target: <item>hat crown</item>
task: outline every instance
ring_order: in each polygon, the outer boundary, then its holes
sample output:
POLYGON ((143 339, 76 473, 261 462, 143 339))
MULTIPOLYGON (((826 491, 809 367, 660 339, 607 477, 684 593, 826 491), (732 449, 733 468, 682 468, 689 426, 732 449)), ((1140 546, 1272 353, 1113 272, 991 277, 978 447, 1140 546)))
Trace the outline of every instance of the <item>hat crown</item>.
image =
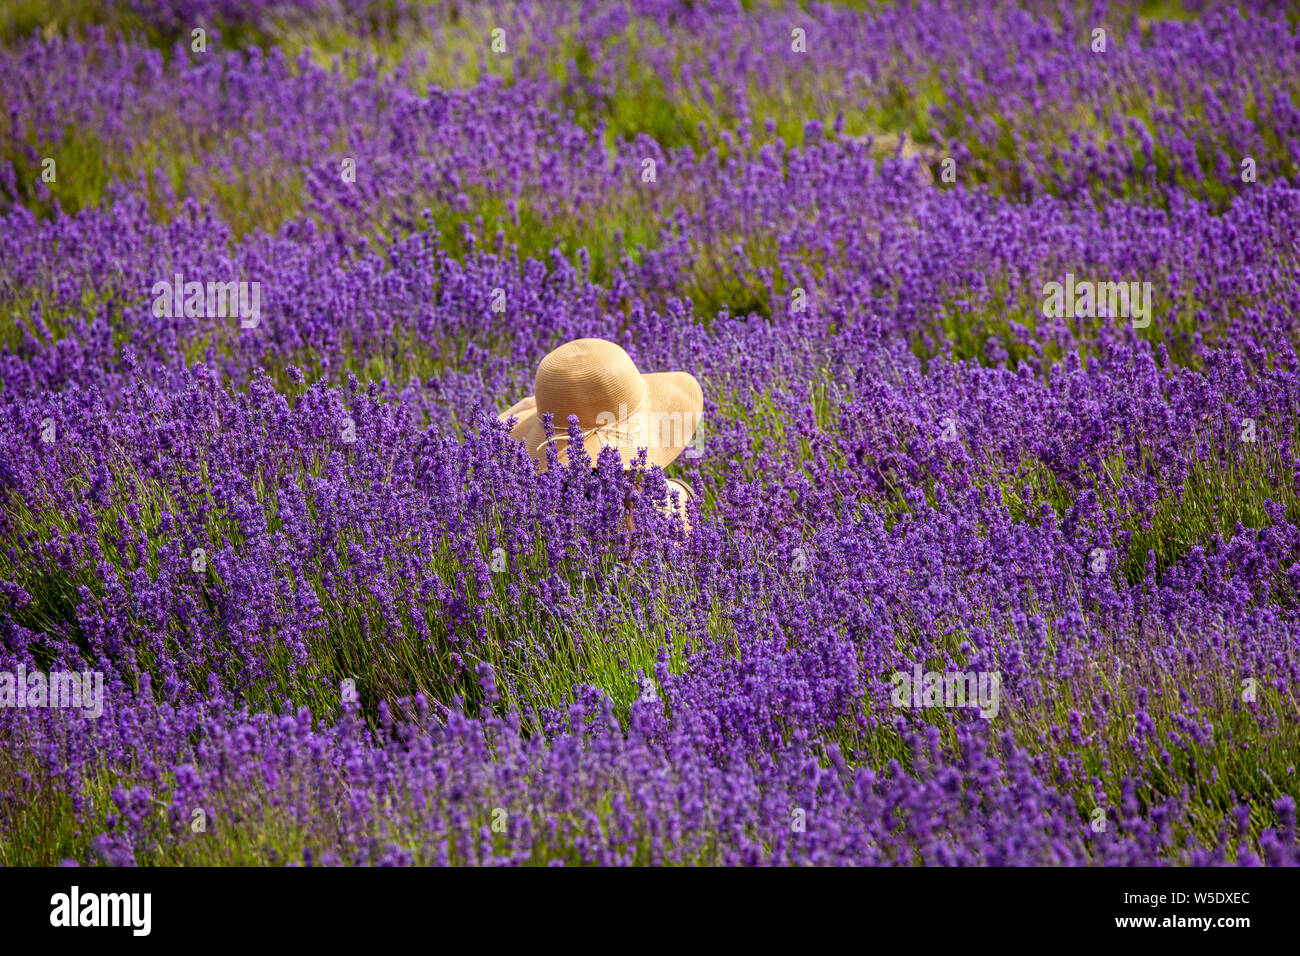
POLYGON ((556 433, 564 433, 569 415, 576 416, 583 430, 594 428, 611 418, 601 419, 602 414, 617 419, 632 413, 641 404, 646 393, 642 376, 629 355, 617 344, 601 339, 586 338, 565 343, 546 355, 538 367, 534 388, 538 416, 551 413, 556 433))

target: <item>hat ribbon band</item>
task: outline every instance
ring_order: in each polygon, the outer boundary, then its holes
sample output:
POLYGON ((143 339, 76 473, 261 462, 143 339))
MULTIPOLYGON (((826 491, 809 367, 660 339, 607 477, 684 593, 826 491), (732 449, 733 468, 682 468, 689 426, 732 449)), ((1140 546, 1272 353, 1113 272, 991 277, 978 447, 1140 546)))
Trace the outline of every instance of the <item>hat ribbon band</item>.
MULTIPOLYGON (((595 426, 581 432, 584 441, 593 434, 604 434, 610 431, 618 432, 619 425, 640 411, 648 399, 648 386, 643 380, 643 394, 637 405, 625 416, 619 420, 595 426)), ((561 434, 557 433, 552 436, 556 442, 570 440, 567 433, 561 434)), ((534 447, 534 452, 540 451, 545 445, 548 439, 544 438, 534 447)), ((628 439, 626 435, 619 433, 617 437, 628 439)))

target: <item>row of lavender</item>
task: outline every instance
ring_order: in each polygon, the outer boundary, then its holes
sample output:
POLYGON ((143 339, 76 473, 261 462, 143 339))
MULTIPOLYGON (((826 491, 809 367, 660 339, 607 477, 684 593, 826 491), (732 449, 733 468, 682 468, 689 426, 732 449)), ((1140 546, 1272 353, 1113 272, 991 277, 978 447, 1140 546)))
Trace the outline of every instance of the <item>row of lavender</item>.
POLYGON ((388 4, 388 17, 363 8, 340 20, 336 3, 274 3, 251 17, 267 33, 231 39, 278 43, 267 52, 224 45, 218 24, 247 19, 254 6, 195 3, 160 4, 169 15, 143 17, 159 33, 157 50, 101 34, 83 43, 26 43, 5 52, 1 74, 13 144, 2 186, 11 197, 38 198, 41 148, 87 135, 108 153, 113 171, 127 167, 177 195, 213 195, 213 181, 238 170, 254 193, 263 175, 282 186, 297 179, 306 205, 356 212, 358 203, 338 196, 335 152, 353 155, 371 183, 352 190, 398 211, 423 191, 449 196, 457 178, 518 197, 526 186, 598 188, 583 123, 630 141, 645 132, 665 149, 769 140, 798 145, 810 120, 849 139, 880 130, 907 131, 927 142, 932 155, 955 158, 962 182, 992 182, 1015 195, 1141 195, 1158 198, 1169 188, 1221 201, 1234 195, 1247 157, 1260 180, 1296 175, 1298 55, 1283 4, 1207 4, 1189 19, 1147 21, 1127 5, 1046 4, 1031 13, 1018 5, 939 2, 867 11, 826 4, 799 10, 636 0, 622 3, 388 4), (191 147, 174 170, 153 169, 147 141, 164 136, 191 147), (322 47, 339 47, 342 71, 324 69, 322 47), (342 36, 323 36, 322 22, 335 23, 342 36))
MULTIPOLYGON (((385 391, 418 390, 434 422, 494 406, 529 384, 528 364, 551 342, 584 333, 634 341, 652 365, 695 351, 704 363, 731 357, 707 344, 734 334, 717 313, 772 316, 783 333, 822 346, 818 360, 842 371, 886 350, 903 367, 938 353, 1043 374, 1049 364, 1107 343, 1146 341, 1184 365, 1200 365, 1216 349, 1230 349, 1254 367, 1293 340, 1297 330, 1297 193, 1291 186, 1258 185, 1221 215, 1192 200, 1161 210, 1117 202, 1104 207, 1047 198, 1019 205, 969 191, 940 191, 912 180, 906 163, 887 161, 880 175, 864 150, 830 145, 692 171, 693 209, 674 212, 654 247, 626 260, 606 286, 592 280, 588 255, 531 259, 473 246, 457 258, 429 231, 345 253, 336 233, 307 223, 234 241, 221 223, 191 204, 175 222, 156 223, 136 199, 44 221, 17 207, 0 221, 8 341, 0 355, 7 393, 19 397, 94 385, 111 397, 139 378, 170 388, 182 383, 186 364, 201 361, 241 385, 260 367, 278 375, 286 364, 311 365, 313 376, 341 384, 348 370, 384 380, 385 391), (1050 285, 1070 279, 1147 285, 1147 315, 1049 313, 1050 285), (245 291, 213 310, 212 284, 257 287, 255 300, 245 291), (715 313, 695 304, 713 299, 723 304, 715 313)), ((792 368, 753 373, 790 380, 792 368)))
MULTIPOLYGON (((548 739, 525 735, 513 719, 469 720, 453 711, 441 722, 418 699, 416 720, 402 723, 381 712, 379 739, 351 712, 330 729, 315 725, 307 708, 283 716, 251 715, 218 698, 203 706, 158 704, 147 681, 136 697, 124 687, 115 688, 130 713, 88 738, 45 720, 27 724, 31 752, 69 782, 114 760, 140 768, 112 792, 106 830, 88 840, 95 860, 130 866, 166 849, 196 863, 361 864, 730 864, 1145 865, 1174 858, 1198 865, 1249 864, 1295 865, 1295 803, 1289 796, 1277 801, 1278 829, 1265 829, 1257 856, 1250 841, 1250 808, 1244 802, 1225 815, 1217 847, 1196 847, 1180 829, 1185 807, 1179 799, 1150 800, 1132 780, 1122 785, 1107 828, 1080 828, 1077 805, 1045 782, 1033 756, 1011 739, 960 730, 957 755, 943 752, 934 729, 905 738, 911 772, 892 759, 882 771, 850 766, 836 747, 813 746, 801 733, 757 762, 737 750, 717 757, 702 755, 700 741, 717 733, 673 695, 684 716, 668 722, 657 709, 639 704, 625 727, 596 693, 580 692, 548 739)), ((25 779, 19 793, 26 800, 50 800, 52 792, 25 779)), ((91 810, 72 784, 71 806, 81 813, 91 810)))
MULTIPOLYGON (((1287 75, 1296 48, 1285 23, 1212 10, 1197 24, 1132 25, 1141 41, 1110 61, 1053 44, 1086 23, 1000 13, 1031 69, 1006 70, 1007 48, 972 42, 957 6, 879 17, 880 36, 855 32, 833 7, 816 13, 847 39, 809 65, 785 41, 790 27, 771 15, 679 10, 670 3, 584 17, 582 38, 612 63, 631 16, 648 17, 667 34, 719 37, 719 55, 750 63, 778 20, 782 46, 758 87, 800 88, 796 70, 836 76, 836 64, 960 64, 960 86, 977 116, 1000 97, 1039 97, 1006 107, 1017 189, 956 112, 930 159, 948 154, 960 181, 934 183, 921 158, 878 161, 872 145, 846 136, 844 124, 801 123, 798 149, 746 107, 712 152, 667 149, 646 137, 613 143, 556 113, 574 92, 523 57, 512 83, 489 80, 468 93, 410 91, 404 78, 347 77, 273 55, 164 58, 123 40, 30 40, 7 52, 0 82, 21 103, 8 116, 28 143, 5 187, 0 296, 8 313, 0 356, 0 672, 97 669, 107 674, 102 716, 39 707, 0 708, 0 793, 5 861, 189 862, 1297 862, 1297 194, 1285 144, 1289 99, 1258 96, 1255 83, 1287 75), (704 455, 679 467, 703 492, 689 539, 653 509, 658 480, 614 468, 554 470, 541 478, 491 419, 524 392, 537 359, 557 341, 588 334, 616 339, 645 367, 687 367, 705 382, 704 455), (1170 142, 1186 167, 1078 147, 1067 151, 1030 137, 1032 118, 1091 104, 1102 110, 1116 89, 1182 89, 1190 75, 1206 95, 1194 111, 1155 118, 1162 156, 1170 142), (1148 322, 1043 314, 1046 286, 1079 280, 1150 282, 1155 304, 1148 322), (45 148, 104 155, 102 195, 74 215, 48 209, 67 176, 26 193, 45 148), (982 711, 902 698, 894 675, 958 671, 999 675, 1000 697, 982 711), (184 280, 258 282, 255 322, 186 307, 184 280), (621 503, 631 483, 650 483, 629 537, 621 503), (1212 143, 1224 167, 1208 175, 1194 163, 1212 143), (1236 156, 1255 153, 1259 181, 1243 181, 1236 156), (186 147, 162 155, 153 136, 166 128, 186 147), (1211 54, 1189 58, 1188 45, 1210 40, 1211 54)), ((669 43, 647 59, 677 84, 741 75, 669 43)), ((539 8, 528 34, 570 51, 565 17, 539 8)), ((617 73, 587 101, 622 97, 617 73)))

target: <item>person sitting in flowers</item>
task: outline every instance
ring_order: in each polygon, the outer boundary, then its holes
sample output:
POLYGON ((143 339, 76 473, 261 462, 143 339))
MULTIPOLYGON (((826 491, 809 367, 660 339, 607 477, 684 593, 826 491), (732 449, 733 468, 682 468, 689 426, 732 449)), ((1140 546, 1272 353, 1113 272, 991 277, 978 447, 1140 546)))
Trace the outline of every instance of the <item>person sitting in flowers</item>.
MULTIPOLYGON (((647 462, 665 468, 678 458, 691 442, 703 410, 703 391, 695 376, 683 371, 641 373, 626 351, 613 342, 596 338, 582 338, 562 344, 544 357, 536 372, 533 395, 523 398, 498 417, 504 423, 516 418, 510 437, 524 442, 530 456, 546 469, 548 436, 542 418, 550 412, 559 461, 567 463, 569 436, 565 428, 570 415, 576 417, 589 460, 594 465, 603 446, 615 447, 627 469, 645 448, 647 462)), ((695 493, 680 479, 665 479, 669 489, 668 503, 660 508, 665 514, 677 516, 689 533, 686 503, 695 493)))

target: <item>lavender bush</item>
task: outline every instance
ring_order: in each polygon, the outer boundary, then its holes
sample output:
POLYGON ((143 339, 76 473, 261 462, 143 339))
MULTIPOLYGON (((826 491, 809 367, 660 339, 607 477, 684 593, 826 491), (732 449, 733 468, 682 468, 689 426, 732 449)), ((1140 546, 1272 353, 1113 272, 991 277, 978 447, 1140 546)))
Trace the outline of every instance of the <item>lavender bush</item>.
POLYGON ((132 2, 12 6, 0 32, 0 614, 0 864, 440 864, 1297 865, 1300 650, 1300 39, 1284 5, 1005 4, 823 5, 612 3, 132 2), (496 417, 530 389, 538 361, 556 344, 589 335, 617 341, 642 368, 689 369, 705 387, 701 448, 668 469, 695 487, 689 530, 663 514, 664 473, 606 452, 540 471, 496 417), (102 713, 93 717, 16 677, 101 673, 102 713), (942 680, 980 674, 980 700, 953 706, 942 680), (206 284, 245 285, 222 309, 206 284))

